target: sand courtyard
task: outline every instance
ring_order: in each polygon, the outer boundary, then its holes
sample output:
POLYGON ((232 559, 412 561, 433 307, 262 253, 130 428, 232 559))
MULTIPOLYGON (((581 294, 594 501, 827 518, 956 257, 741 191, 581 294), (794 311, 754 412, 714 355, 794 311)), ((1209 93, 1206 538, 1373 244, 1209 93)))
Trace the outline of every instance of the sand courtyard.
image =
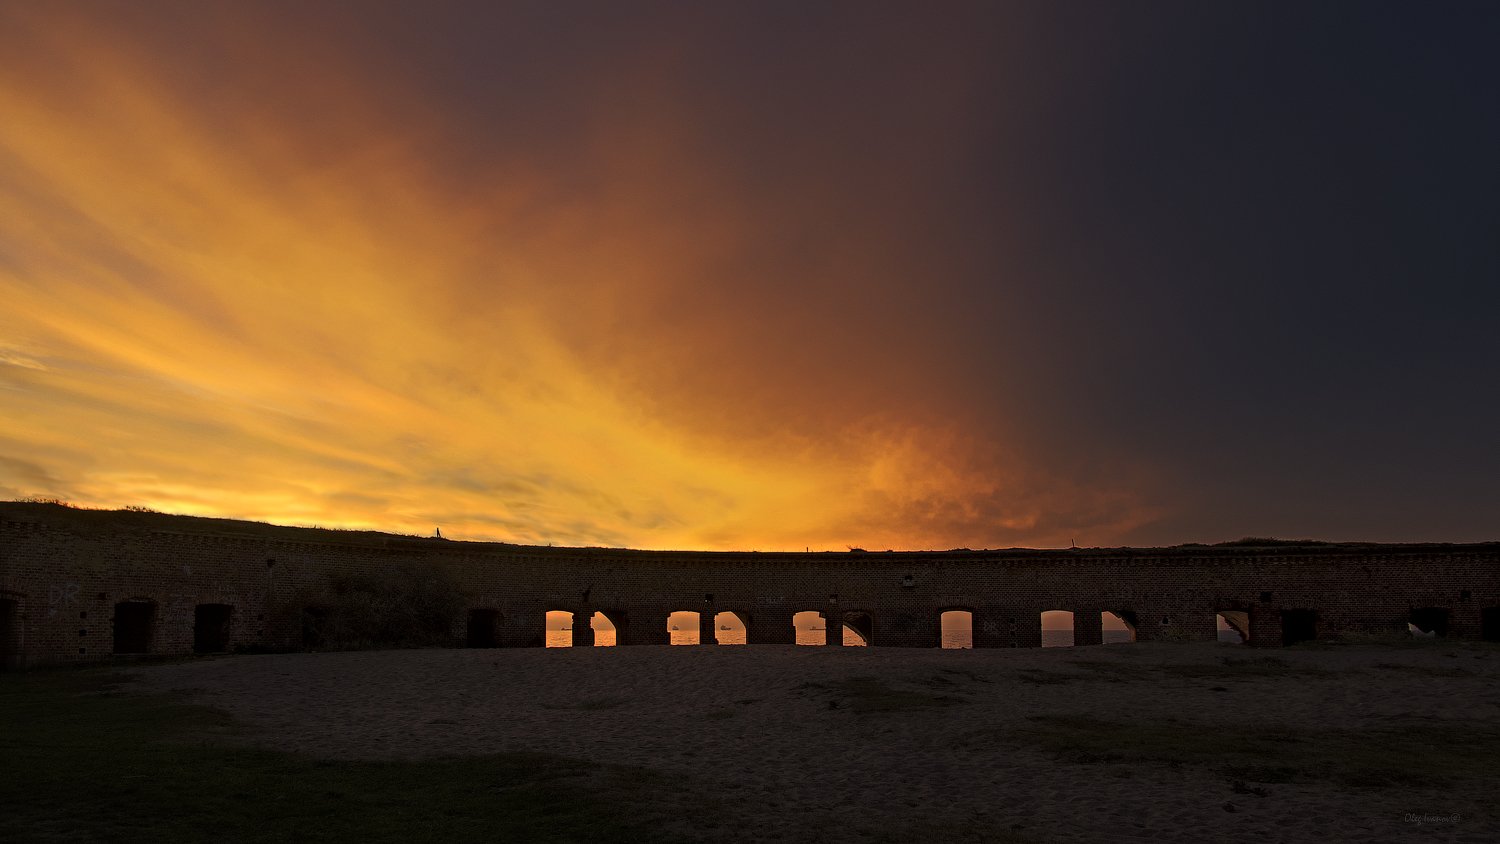
MULTIPOLYGON (((130 690, 176 692, 227 712, 241 728, 229 740, 331 760, 397 760, 523 752, 585 760, 603 770, 637 771, 653 783, 639 810, 667 840, 746 841, 979 840, 1007 841, 1412 840, 1490 841, 1500 837, 1491 771, 1500 737, 1500 648, 1484 643, 1439 642, 1319 645, 1267 651, 1218 643, 1158 643, 1019 650, 931 650, 778 646, 374 651, 224 657, 138 667, 130 690)), ((557 787, 607 788, 585 776, 557 787)))

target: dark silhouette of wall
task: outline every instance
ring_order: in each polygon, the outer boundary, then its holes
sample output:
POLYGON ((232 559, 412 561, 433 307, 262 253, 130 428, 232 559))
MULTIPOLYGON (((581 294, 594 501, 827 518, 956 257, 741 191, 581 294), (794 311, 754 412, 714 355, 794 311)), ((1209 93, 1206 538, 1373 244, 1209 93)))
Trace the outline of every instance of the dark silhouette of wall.
POLYGON ((39 664, 110 658, 111 619, 122 602, 150 601, 150 653, 193 653, 198 605, 232 606, 224 648, 282 649, 341 646, 329 633, 338 629, 339 584, 354 582, 451 583, 457 589, 448 644, 461 647, 469 638, 469 609, 494 609, 493 643, 501 647, 542 645, 546 610, 572 611, 578 644, 589 644, 588 619, 601 610, 614 622, 619 645, 668 643, 667 617, 675 610, 694 610, 710 626, 716 612, 733 611, 745 622, 749 644, 793 644, 793 614, 803 609, 858 625, 873 646, 939 647, 942 610, 959 608, 972 613, 974 648, 1041 646, 1040 612, 1055 609, 1073 611, 1078 644, 1097 643, 1100 612, 1111 611, 1133 625, 1137 640, 1215 640, 1218 612, 1244 613, 1253 646, 1278 646, 1289 638, 1404 632, 1414 609, 1446 612, 1446 636, 1480 638, 1482 608, 1500 606, 1500 544, 1321 544, 1185 546, 1171 548, 849 553, 661 552, 474 543, 139 513, 78 510, 53 505, 0 503, 0 593, 15 628, 0 643, 18 650, 11 663, 39 664))
POLYGON ((21 613, 19 601, 10 596, 0 596, 0 671, 22 667, 22 641, 21 613))

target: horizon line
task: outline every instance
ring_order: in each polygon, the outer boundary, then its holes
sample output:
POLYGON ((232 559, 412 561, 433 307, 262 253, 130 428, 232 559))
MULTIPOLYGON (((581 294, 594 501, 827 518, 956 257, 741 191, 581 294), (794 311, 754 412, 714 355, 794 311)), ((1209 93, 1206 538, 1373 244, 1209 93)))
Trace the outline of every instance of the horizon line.
MULTIPOLYGON (((99 507, 77 504, 51 497, 32 496, 27 498, 0 501, 0 508, 54 508, 75 513, 128 518, 186 520, 202 522, 226 522, 281 531, 311 531, 335 534, 362 534, 422 543, 504 546, 510 548, 546 551, 614 551, 618 552, 720 555, 725 554, 767 554, 794 555, 977 554, 1023 552, 1042 553, 1202 550, 1299 549, 1331 550, 1349 547, 1500 546, 1500 539, 1471 542, 1428 541, 1406 542, 1381 542, 1358 540, 1287 539, 1248 536, 1238 539, 1212 543, 1183 543, 1167 546, 1077 546, 1057 548, 1040 548, 1017 546, 1003 548, 897 549, 872 550, 850 545, 845 551, 827 550, 812 551, 744 549, 735 550, 677 549, 651 549, 620 546, 543 545, 484 539, 458 539, 439 535, 421 536, 368 528, 325 527, 321 525, 285 524, 254 519, 166 512, 143 506, 99 507)), ((243 537, 244 534, 219 531, 193 531, 200 534, 243 537)))

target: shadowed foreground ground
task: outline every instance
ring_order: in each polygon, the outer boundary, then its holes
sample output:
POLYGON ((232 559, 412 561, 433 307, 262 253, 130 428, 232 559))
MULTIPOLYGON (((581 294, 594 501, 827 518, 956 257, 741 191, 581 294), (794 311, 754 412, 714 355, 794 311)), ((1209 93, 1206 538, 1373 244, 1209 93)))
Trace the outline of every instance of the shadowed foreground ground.
POLYGON ((337 840, 422 838, 560 840, 1376 840, 1494 841, 1499 835, 1490 773, 1500 755, 1500 649, 1485 644, 1434 643, 1301 646, 1272 653, 1219 644, 1144 644, 1064 650, 946 651, 797 648, 789 646, 527 650, 427 650, 234 657, 137 667, 135 682, 109 688, 98 672, 58 672, 3 680, 5 723, 41 725, 33 732, 5 730, 3 793, 25 797, 0 815, 0 839, 99 833, 111 823, 142 838, 161 822, 182 841, 210 828, 231 839, 326 838, 337 840), (66 810, 82 801, 116 807, 109 812, 66 810))

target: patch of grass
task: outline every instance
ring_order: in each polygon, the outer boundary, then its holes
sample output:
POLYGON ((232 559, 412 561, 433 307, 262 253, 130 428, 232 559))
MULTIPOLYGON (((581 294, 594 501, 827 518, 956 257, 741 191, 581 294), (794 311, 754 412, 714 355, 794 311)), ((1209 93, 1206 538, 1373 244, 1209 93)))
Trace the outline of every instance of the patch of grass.
POLYGON ((1221 773, 1231 778, 1232 790, 1238 794, 1253 794, 1264 798, 1268 792, 1264 788, 1248 786, 1244 779, 1237 778, 1242 775, 1253 782, 1269 784, 1293 782, 1297 775, 1296 769, 1274 766, 1255 765, 1251 766, 1226 766, 1221 773))
POLYGON ((629 701, 624 698, 612 698, 606 697, 559 704, 540 704, 543 709, 566 711, 601 711, 614 709, 626 705, 629 701))
POLYGON ((1288 647, 1297 650, 1341 650, 1353 648, 1364 649, 1376 648, 1384 650, 1395 649, 1431 650, 1440 648, 1470 653, 1500 653, 1500 642, 1442 637, 1415 637, 1407 632, 1372 632, 1344 631, 1316 639, 1297 643, 1288 647))
MULTIPOLYGON (((1192 679, 1233 679, 1241 677, 1321 676, 1335 673, 1319 667, 1296 665, 1276 657, 1247 657, 1225 656, 1212 663, 1156 664, 1077 659, 1068 661, 1067 665, 1097 674, 1110 681, 1149 680, 1153 673, 1192 679)), ((1072 679, 1101 679, 1101 677, 1073 677, 1072 679)))
POLYGON ((583 701, 579 703, 573 708, 585 711, 598 711, 616 709, 628 703, 628 699, 622 698, 600 698, 583 701))
POLYGON ((1377 663, 1374 667, 1380 670, 1393 671, 1427 677, 1476 677, 1475 672, 1459 667, 1436 667, 1409 665, 1394 663, 1377 663))
POLYGON ((1115 722, 1080 716, 1037 716, 1022 727, 1003 732, 989 732, 986 737, 1039 747, 1061 760, 1077 764, 1142 763, 1210 768, 1231 781, 1262 783, 1332 781, 1353 788, 1415 787, 1452 787, 1487 781, 1494 757, 1500 753, 1500 730, 1485 724, 1419 724, 1393 729, 1311 731, 1271 726, 1192 725, 1179 722, 1144 724, 1115 722))
POLYGON ((853 677, 836 684, 832 690, 838 696, 830 701, 830 708, 846 708, 861 714, 898 712, 941 708, 965 702, 961 698, 951 695, 934 695, 923 692, 893 688, 875 677, 853 677))
POLYGON ((941 668, 939 673, 959 676, 967 679, 972 682, 983 683, 988 683, 992 682, 988 678, 973 671, 960 669, 946 668, 941 668))
MULTIPOLYGON (((873 844, 910 844, 914 842, 984 842, 988 844, 1034 844, 1041 841, 1056 840, 1054 836, 1036 837, 1027 834, 1026 828, 1018 824, 1002 827, 992 820, 976 817, 967 820, 952 822, 926 822, 917 820, 893 823, 890 828, 872 834, 866 839, 873 844)), ((846 840, 836 828, 825 833, 826 837, 815 837, 802 840, 846 840)))
POLYGON ((1321 667, 1296 665, 1275 657, 1223 657, 1215 664, 1186 664, 1160 665, 1158 669, 1172 676, 1197 679, 1231 679, 1245 677, 1294 677, 1326 676, 1335 673, 1321 667))
POLYGON ((1295 540, 1285 540, 1272 537, 1246 537, 1236 540, 1218 543, 1212 547, 1236 547, 1240 546, 1253 547, 1303 547, 1328 545, 1329 543, 1323 541, 1303 539, 1295 540))
POLYGON ((648 771, 595 765, 543 754, 507 754, 407 762, 333 762, 224 743, 240 730, 224 713, 167 695, 122 694, 116 686, 123 677, 98 670, 69 670, 8 676, 0 685, 0 839, 7 841, 87 840, 176 842, 203 841, 405 841, 412 840, 635 841, 652 839, 652 818, 643 809, 663 778, 648 771))
POLYGON ((1017 678, 1023 682, 1035 685, 1058 685, 1065 684, 1086 678, 1077 675, 1040 669, 1021 669, 1016 672, 1017 678))
POLYGON ((1131 679, 1142 679, 1147 677, 1149 672, 1156 666, 1131 662, 1118 662, 1110 660, 1068 660, 1067 665, 1099 674, 1104 675, 1106 680, 1117 681, 1131 679))

